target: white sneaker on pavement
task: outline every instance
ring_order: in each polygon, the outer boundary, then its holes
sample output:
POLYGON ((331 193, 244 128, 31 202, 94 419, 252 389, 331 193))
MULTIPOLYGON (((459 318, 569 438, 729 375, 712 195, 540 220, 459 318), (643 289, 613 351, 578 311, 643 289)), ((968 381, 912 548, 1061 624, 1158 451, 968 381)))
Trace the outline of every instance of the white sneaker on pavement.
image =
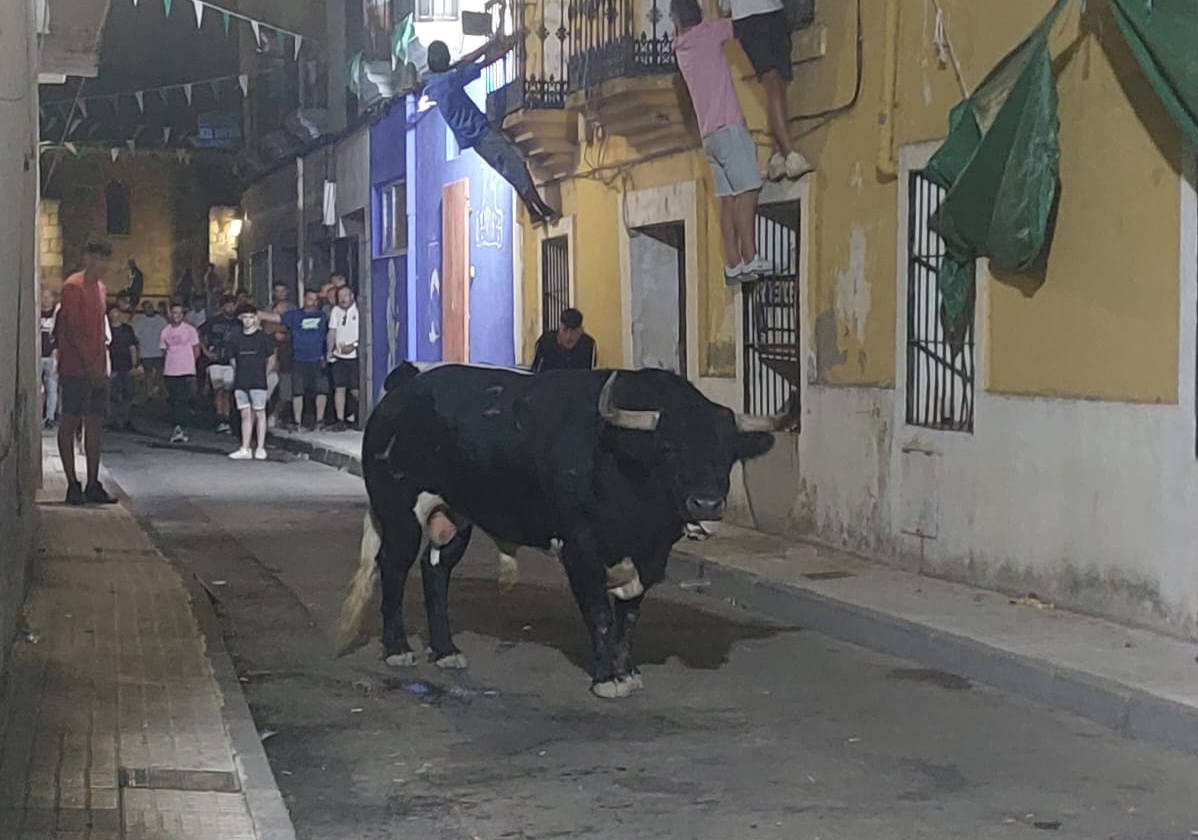
POLYGON ((267 451, 263 448, 257 448, 254 452, 254 459, 260 461, 264 461, 268 459, 267 451))
POLYGON ((254 457, 250 449, 240 448, 229 454, 229 458, 233 460, 250 460, 254 457))

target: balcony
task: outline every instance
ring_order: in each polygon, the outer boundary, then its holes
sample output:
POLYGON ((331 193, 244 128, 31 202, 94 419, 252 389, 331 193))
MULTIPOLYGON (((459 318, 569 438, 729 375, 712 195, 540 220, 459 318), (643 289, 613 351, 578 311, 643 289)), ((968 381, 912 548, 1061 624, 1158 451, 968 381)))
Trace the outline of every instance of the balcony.
POLYGON ((668 16, 668 0, 569 0, 568 18, 574 42, 568 66, 567 106, 610 134, 621 136, 642 153, 694 143, 697 137, 693 132, 693 112, 681 78, 677 75, 672 46, 673 28, 668 16))
POLYGON ((521 149, 535 177, 540 181, 561 179, 568 175, 573 167, 578 143, 577 116, 566 109, 570 47, 570 34, 565 13, 565 0, 543 0, 539 4, 517 3, 514 8, 514 26, 518 29, 527 27, 528 33, 524 40, 498 64, 492 66, 493 78, 488 78, 487 113, 492 123, 500 125, 521 149))

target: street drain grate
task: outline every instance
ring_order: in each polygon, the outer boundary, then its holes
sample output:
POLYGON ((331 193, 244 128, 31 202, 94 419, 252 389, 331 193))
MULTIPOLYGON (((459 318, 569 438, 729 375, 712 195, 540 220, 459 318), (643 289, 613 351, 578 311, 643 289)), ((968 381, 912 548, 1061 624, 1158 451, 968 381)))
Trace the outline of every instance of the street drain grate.
POLYGON ((165 790, 195 792, 240 793, 242 788, 235 772, 203 770, 186 770, 159 768, 121 768, 119 772, 119 783, 121 788, 165 790))
POLYGON ((834 580, 855 577, 853 573, 842 571, 826 571, 822 572, 806 573, 802 576, 808 579, 817 581, 834 580))

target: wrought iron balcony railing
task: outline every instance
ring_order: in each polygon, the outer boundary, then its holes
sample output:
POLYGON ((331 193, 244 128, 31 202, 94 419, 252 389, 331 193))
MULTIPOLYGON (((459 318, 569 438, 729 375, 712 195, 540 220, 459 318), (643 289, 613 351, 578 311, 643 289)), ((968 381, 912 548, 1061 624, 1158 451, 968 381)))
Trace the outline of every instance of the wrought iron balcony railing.
POLYGON ((672 44, 673 28, 667 13, 669 0, 568 0, 568 23, 573 47, 568 63, 567 88, 571 92, 589 89, 617 78, 674 72, 675 66, 672 44))
POLYGON ((565 105, 571 39, 566 17, 566 0, 542 0, 527 3, 517 1, 512 11, 516 30, 527 27, 529 33, 503 60, 506 70, 502 85, 496 85, 488 95, 488 116, 496 122, 519 109, 562 109, 565 105))

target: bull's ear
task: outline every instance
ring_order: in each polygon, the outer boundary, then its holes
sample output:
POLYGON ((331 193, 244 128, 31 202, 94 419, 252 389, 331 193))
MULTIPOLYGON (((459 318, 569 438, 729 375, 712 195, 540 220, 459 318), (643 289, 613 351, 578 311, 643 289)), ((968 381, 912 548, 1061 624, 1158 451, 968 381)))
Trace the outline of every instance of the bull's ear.
POLYGON ((750 460, 765 455, 773 448, 775 441, 773 434, 764 432, 751 432, 747 433, 738 433, 734 443, 734 451, 737 461, 750 460))

